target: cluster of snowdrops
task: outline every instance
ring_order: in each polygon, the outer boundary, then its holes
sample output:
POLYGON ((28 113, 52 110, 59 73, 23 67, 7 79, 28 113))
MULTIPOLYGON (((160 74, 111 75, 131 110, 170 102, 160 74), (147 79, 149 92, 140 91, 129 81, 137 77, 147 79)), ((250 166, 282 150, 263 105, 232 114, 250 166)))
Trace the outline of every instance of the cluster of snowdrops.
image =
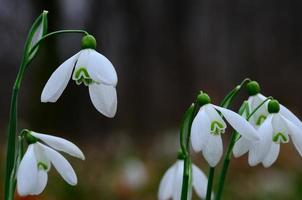
MULTIPOLYGON (((240 85, 235 87, 224 99, 219 106, 212 104, 209 96, 201 91, 194 102, 185 113, 180 130, 180 149, 177 162, 164 174, 159 186, 158 199, 163 200, 186 200, 192 198, 192 188, 196 190, 197 197, 209 199, 220 199, 229 162, 232 154, 236 157, 249 153, 248 161, 251 167, 261 163, 266 167, 271 166, 277 159, 281 143, 288 143, 290 136, 299 153, 302 154, 302 122, 289 110, 274 99, 260 94, 260 87, 258 83, 246 78, 240 85), (221 136, 227 128, 226 121, 234 130, 226 154, 220 180, 218 191, 214 193, 212 187, 215 167, 221 159, 223 154, 223 145, 221 136), (195 165, 190 160, 190 146, 196 152, 201 152, 211 168, 208 177, 195 165), (237 94, 243 88, 248 90, 249 98, 242 105, 237 113, 228 109, 237 94)), ((52 165, 68 184, 77 185, 77 176, 71 165, 59 152, 63 152, 80 159, 84 160, 85 156, 75 144, 62 138, 25 129, 18 131, 17 116, 17 109, 18 95, 23 77, 29 65, 36 55, 42 42, 48 38, 62 34, 76 33, 83 34, 81 45, 82 49, 64 62, 52 73, 41 94, 41 102, 56 102, 64 91, 71 79, 78 85, 84 85, 88 87, 92 104, 100 113, 110 118, 114 117, 117 109, 117 95, 116 91, 117 75, 112 63, 105 57, 96 51, 96 39, 87 32, 82 30, 61 30, 47 33, 47 11, 44 11, 36 20, 30 30, 25 45, 23 57, 13 89, 11 102, 7 148, 5 187, 5 200, 13 200, 16 186, 19 195, 24 196, 41 194, 46 187, 48 179, 48 172, 52 165)))

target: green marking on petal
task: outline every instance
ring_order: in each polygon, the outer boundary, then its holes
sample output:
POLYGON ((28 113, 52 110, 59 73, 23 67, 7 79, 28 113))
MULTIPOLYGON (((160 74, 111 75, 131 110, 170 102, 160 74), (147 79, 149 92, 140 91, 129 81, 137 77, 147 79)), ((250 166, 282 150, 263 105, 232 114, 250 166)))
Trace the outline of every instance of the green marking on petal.
POLYGON ((71 78, 75 81, 77 85, 81 85, 79 84, 84 83, 85 86, 87 86, 93 83, 96 83, 90 76, 86 68, 82 67, 81 67, 77 69, 76 69, 73 74, 73 78, 71 78))
POLYGON ((256 121, 256 125, 259 126, 264 122, 267 117, 264 115, 260 115, 256 121))
POLYGON ((37 167, 38 165, 38 169, 43 170, 47 170, 48 168, 47 164, 46 164, 42 162, 38 162, 37 167))
POLYGON ((273 142, 281 144, 279 143, 287 143, 289 142, 289 138, 288 135, 281 133, 283 132, 278 132, 278 133, 273 135, 273 139, 272 137, 273 142))
POLYGON ((212 121, 211 124, 211 134, 215 135, 219 135, 224 133, 225 132, 225 128, 223 124, 217 121, 212 121))

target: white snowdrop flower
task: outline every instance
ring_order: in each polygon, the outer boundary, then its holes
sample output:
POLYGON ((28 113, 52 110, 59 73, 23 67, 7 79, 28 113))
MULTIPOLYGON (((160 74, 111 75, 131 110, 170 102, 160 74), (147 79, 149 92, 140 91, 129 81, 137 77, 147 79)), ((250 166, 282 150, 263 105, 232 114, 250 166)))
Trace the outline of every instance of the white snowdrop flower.
MULTIPOLYGON (((251 82, 247 84, 247 90, 250 96, 247 102, 248 104, 248 111, 244 110, 246 111, 242 114, 247 118, 249 114, 255 110, 259 105, 267 99, 264 95, 260 94, 260 88, 259 84, 255 81, 251 81, 251 82)), ((267 118, 269 116, 268 107, 268 102, 266 102, 250 117, 249 121, 257 130, 267 118)), ((239 157, 248 152, 252 145, 254 145, 255 141, 248 140, 247 138, 241 137, 235 144, 233 149, 233 153, 235 157, 239 157)), ((288 120, 295 124, 297 126, 301 129, 302 129, 302 122, 288 109, 284 106, 280 104, 280 109, 279 113, 288 120)), ((253 156, 251 158, 249 154, 249 162, 251 165, 255 165, 254 161, 253 156)), ((259 131, 258 134, 260 133, 259 131)))
POLYGON ((272 165, 276 160, 279 154, 280 148, 280 143, 288 143, 290 138, 288 137, 290 136, 298 152, 302 157, 302 129, 284 115, 281 111, 280 106, 277 100, 271 100, 268 104, 268 109, 269 113, 270 113, 265 121, 259 128, 259 132, 260 140, 251 144, 249 151, 250 151, 249 156, 249 164, 252 166, 262 163, 264 167, 268 167, 272 165))
POLYGON ((258 140, 259 138, 254 128, 248 121, 238 114, 232 111, 225 108, 214 105, 210 103, 211 101, 208 95, 203 93, 198 96, 198 103, 202 106, 193 121, 191 131, 191 143, 194 151, 198 152, 202 151, 204 157, 207 161, 211 167, 216 166, 222 156, 223 152, 223 147, 221 135, 225 132, 226 124, 219 113, 216 111, 219 111, 233 128, 241 135, 246 138, 250 140, 258 140))
POLYGON ((47 174, 51 167, 52 164, 65 181, 71 185, 77 185, 77 177, 71 165, 58 151, 62 151, 70 155, 84 160, 85 158, 81 150, 74 144, 62 138, 30 131, 27 131, 25 136, 26 140, 29 144, 28 148, 21 161, 17 171, 17 191, 20 196, 35 195, 41 194, 47 184, 48 174, 47 174), (42 144, 42 142, 46 144, 42 144))
MULTIPOLYGON (((247 118, 249 114, 255 110, 261 103, 267 99, 267 97, 263 96, 260 92, 260 88, 259 84, 255 81, 252 81, 247 84, 247 90, 249 94, 249 97, 247 101, 247 107, 243 113, 242 116, 246 117, 247 118)), ((260 125, 264 122, 269 114, 267 110, 267 106, 268 102, 266 102, 249 118, 249 122, 253 125, 254 128, 258 129, 260 125)), ((235 144, 233 149, 233 153, 235 157, 239 157, 248 152, 250 146, 253 141, 250 140, 244 137, 241 137, 235 144)))
POLYGON ((117 101, 116 86, 118 81, 116 72, 111 62, 105 57, 96 51, 95 52, 96 45, 96 41, 92 35, 83 36, 82 43, 82 50, 67 60, 55 70, 47 82, 41 94, 41 102, 56 102, 63 92, 67 85, 71 77, 75 81, 77 85, 83 84, 88 87, 91 100, 95 108, 101 113, 110 118, 114 117, 117 109, 117 101))
MULTIPOLYGON (((180 159, 168 169, 161 180, 159 188, 158 197, 159 200, 170 200, 168 199, 176 200, 180 200, 181 198, 182 187, 184 168, 184 160, 180 159)), ((196 165, 192 164, 192 186, 194 189, 198 197, 202 199, 206 197, 207 187, 208 180, 204 173, 199 169, 196 165)), ((188 190, 191 191, 191 189, 188 190)))

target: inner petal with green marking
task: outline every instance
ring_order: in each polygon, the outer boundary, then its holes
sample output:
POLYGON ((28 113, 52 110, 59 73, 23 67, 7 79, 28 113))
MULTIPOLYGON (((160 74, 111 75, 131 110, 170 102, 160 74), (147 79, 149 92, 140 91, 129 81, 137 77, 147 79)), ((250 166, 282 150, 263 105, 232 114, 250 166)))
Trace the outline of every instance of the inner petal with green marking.
POLYGON ((216 135, 220 135, 224 133, 225 132, 225 128, 226 128, 223 124, 218 121, 212 121, 211 124, 211 128, 210 126, 211 130, 211 134, 216 135))
POLYGON ((282 143, 287 143, 289 142, 289 138, 288 135, 281 132, 277 132, 279 133, 274 134, 272 139, 273 141, 274 142, 279 144, 282 143))
POLYGON ((42 162, 38 162, 38 164, 37 165, 39 170, 47 170, 48 168, 47 164, 46 164, 42 162))
POLYGON ((72 79, 76 82, 77 85, 80 85, 82 83, 87 86, 91 84, 95 83, 95 82, 90 76, 86 68, 82 67, 75 69, 75 71, 74 71, 72 79))
POLYGON ((268 116, 263 115, 261 115, 257 118, 256 122, 256 125, 259 126, 264 122, 267 117, 268 116))

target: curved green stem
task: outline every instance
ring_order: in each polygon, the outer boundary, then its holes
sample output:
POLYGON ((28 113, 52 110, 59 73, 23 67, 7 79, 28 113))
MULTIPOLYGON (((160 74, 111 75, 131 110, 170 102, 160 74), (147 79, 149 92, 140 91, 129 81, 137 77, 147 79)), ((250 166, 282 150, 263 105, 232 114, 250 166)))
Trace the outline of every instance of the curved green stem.
POLYGON ((29 55, 33 52, 34 52, 37 47, 38 47, 40 43, 44 41, 46 39, 52 36, 61 34, 70 33, 78 33, 86 35, 90 35, 89 34, 87 31, 81 30, 58 30, 60 31, 55 31, 47 34, 42 37, 32 48, 29 54, 29 55))
MULTIPOLYGON (((230 103, 232 103, 239 92, 247 83, 251 81, 249 78, 246 78, 230 92, 227 94, 220 104, 220 106, 227 108, 232 104, 230 103)), ((209 169, 209 173, 207 189, 207 198, 211 198, 211 196, 213 184, 214 175, 215 171, 215 167, 210 167, 209 169)))
MULTIPOLYGON (((234 130, 231 136, 230 142, 228 146, 226 155, 225 156, 221 173, 219 180, 217 193, 215 198, 216 200, 220 200, 221 198, 224 187, 224 185, 227 173, 232 156, 233 149, 236 142, 239 137, 239 134, 235 131, 234 130)), ((247 117, 247 122, 260 108, 260 107, 264 105, 268 100, 272 99, 272 97, 269 97, 260 103, 247 117)), ((244 102, 239 110, 239 114, 242 115, 243 113, 247 108, 247 102, 244 102)))
MULTIPOLYGON (((10 108, 9 119, 8 130, 8 134, 6 160, 5 187, 4 191, 5 193, 5 200, 12 200, 14 195, 15 187, 15 181, 10 181, 15 179, 11 176, 15 176, 13 172, 16 167, 16 156, 17 158, 16 150, 16 142, 17 120, 17 114, 18 96, 21 84, 25 71, 27 67, 30 62, 35 56, 31 56, 31 55, 42 41, 51 36, 52 36, 64 33, 77 33, 88 34, 88 32, 81 30, 63 30, 52 32, 43 36, 30 50, 29 52, 27 51, 30 40, 33 34, 34 34, 32 28, 26 41, 23 55, 20 67, 13 87, 10 108)), ((33 28, 36 24, 36 21, 33 26, 33 28)))

